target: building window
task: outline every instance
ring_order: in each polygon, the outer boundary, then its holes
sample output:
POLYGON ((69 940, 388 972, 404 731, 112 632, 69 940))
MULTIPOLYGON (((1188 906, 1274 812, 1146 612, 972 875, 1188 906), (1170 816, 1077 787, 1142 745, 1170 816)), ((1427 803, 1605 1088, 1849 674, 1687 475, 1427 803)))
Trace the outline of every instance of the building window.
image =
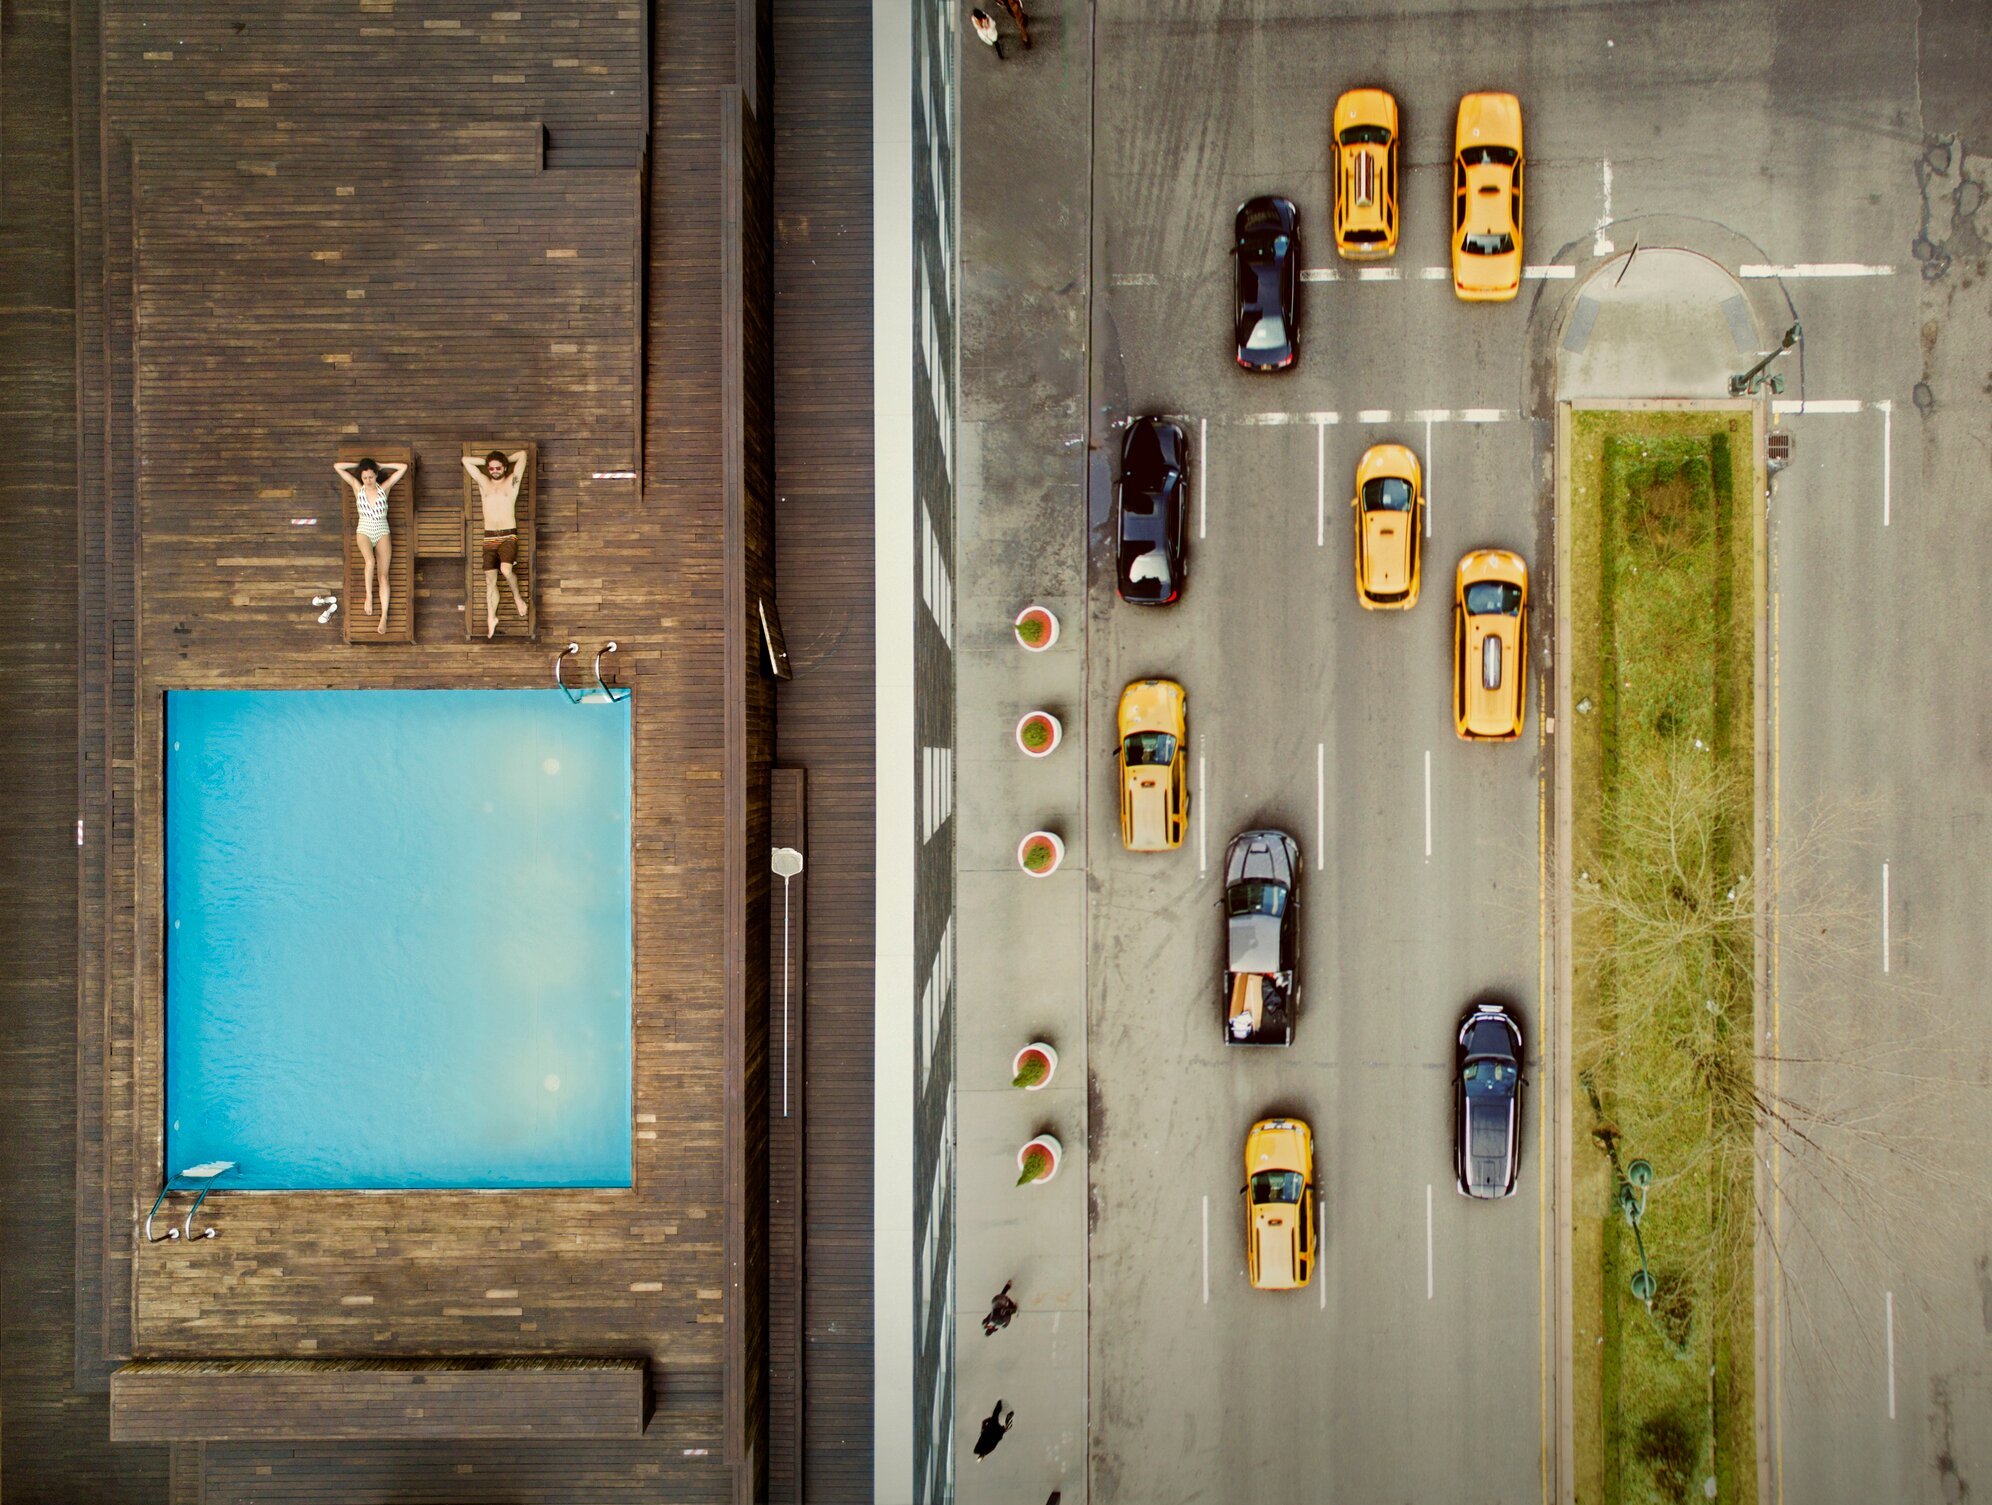
MULTIPOLYGON (((930 1075, 953 992, 954 981, 953 962, 954 956, 953 915, 948 920, 934 956, 921 997, 921 1016, 919 1023, 921 1038, 921 1080, 923 1088, 930 1075)), ((954 1105, 950 1097, 948 1111, 951 1118, 954 1105)))
POLYGON ((938 531, 933 524, 931 509, 924 504, 921 509, 922 559, 921 579, 923 600, 945 643, 952 648, 953 610, 954 600, 950 565, 938 531))
POLYGON ((952 749, 944 747, 924 747, 922 761, 922 841, 931 839, 947 821, 952 812, 952 749))

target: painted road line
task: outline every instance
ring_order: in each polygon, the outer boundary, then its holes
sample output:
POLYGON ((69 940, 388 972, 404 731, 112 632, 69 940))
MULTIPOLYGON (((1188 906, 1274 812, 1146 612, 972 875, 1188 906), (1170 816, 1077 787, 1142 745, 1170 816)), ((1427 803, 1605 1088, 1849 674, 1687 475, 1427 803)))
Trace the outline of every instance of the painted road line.
MULTIPOLYGON (((1781 974, 1780 969, 1781 809, 1781 683, 1780 640, 1781 594, 1774 589, 1770 609, 1769 651, 1770 655, 1771 819, 1769 930, 1768 960, 1770 1001, 1769 1044, 1773 1101, 1781 1101, 1781 974)), ((1784 1501, 1783 1443, 1784 1439, 1782 1381, 1784 1362, 1782 1333, 1783 1281, 1773 1281, 1771 1354, 1772 1429, 1779 1505, 1784 1501)), ((1771 1247, 1782 1248, 1781 1136, 1772 1135, 1771 1139, 1771 1247)), ((1777 579, 1776 543, 1774 539, 1770 579, 1777 579)))
POLYGON ((1317 547, 1325 546, 1325 425, 1317 424, 1317 547))
POLYGON ((1886 1325, 1888 1414, 1891 1421, 1897 1418, 1895 1343, 1892 1290, 1885 1292, 1885 1307, 1886 1325))
POLYGON ((1204 1304, 1208 1306, 1210 1293, 1209 1274, 1209 1199, 1206 1193, 1202 1199, 1202 1299, 1204 1304))
POLYGON ((1890 921, 1890 867, 1888 861, 1883 861, 1881 869, 1881 930, 1882 970, 1885 975, 1891 971, 1890 921))
POLYGON ((1461 421, 1469 423, 1491 423, 1498 422, 1512 415, 1500 409, 1488 409, 1474 408, 1460 411, 1457 416, 1461 421))
POLYGON ((1435 1271, 1434 1244, 1433 1187, 1429 1182, 1426 1187, 1427 1259, 1427 1301, 1434 1299, 1434 1275, 1435 1271))
POLYGON ((1363 424, 1386 424, 1391 422, 1393 418, 1392 410, 1382 409, 1367 409, 1358 411, 1356 421, 1363 424))
POLYGON ((1207 778, 1206 759, 1204 752, 1204 736, 1200 733, 1198 739, 1199 749, 1196 800, 1198 819, 1199 872, 1201 877, 1207 870, 1207 832, 1206 809, 1207 778))
POLYGON ((1850 414, 1862 411, 1867 404, 1858 399, 1777 399, 1772 403, 1773 413, 1778 415, 1837 414, 1850 414))
POLYGON ((1304 268, 1300 274, 1300 281, 1305 282, 1327 282, 1340 280, 1340 273, 1335 268, 1304 268))
POLYGON ((1436 422, 1445 422, 1451 420, 1454 415, 1450 409, 1435 409, 1433 410, 1414 410, 1411 414, 1413 421, 1423 421, 1429 430, 1430 425, 1436 422))
POLYGON ((1614 254, 1615 246, 1606 233, 1612 219, 1612 167, 1609 160, 1601 161, 1601 185, 1602 209, 1594 230, 1593 256, 1608 256, 1614 254))
POLYGON ((1123 273, 1110 276, 1110 284, 1117 287, 1140 286, 1159 286, 1159 277, 1154 273, 1123 273))
MULTIPOLYGON (((1316 1263, 1318 1264, 1318 1251, 1326 1243, 1326 1210, 1324 1201, 1319 1204, 1319 1230, 1316 1247, 1316 1263)), ((1325 1312, 1327 1301, 1327 1284, 1325 1276, 1320 1276, 1317 1270, 1312 1273, 1319 1287, 1319 1308, 1325 1312)))
POLYGON ((1246 426, 1280 426, 1310 424, 1335 424, 1340 422, 1340 412, 1327 411, 1297 412, 1268 411, 1243 415, 1232 421, 1246 426))
POLYGON ((1884 415, 1883 496, 1883 528, 1890 526, 1892 499, 1892 399, 1882 399, 1876 405, 1884 415))
POLYGON ((1400 281, 1400 269, 1393 267, 1366 267, 1358 270, 1357 277, 1359 281, 1400 281))
MULTIPOLYGON (((1539 1475, 1542 1486, 1542 1505, 1550 1505, 1553 1448, 1550 1415, 1550 1329, 1552 1325, 1547 1261, 1550 1247, 1548 1206, 1549 1154, 1538 1154, 1538 1217, 1539 1405, 1539 1475)), ((1542 1025, 1546 1039, 1553 1024, 1548 1016, 1555 1007, 1549 979, 1549 899, 1547 879, 1547 853, 1549 837, 1548 779, 1551 765, 1545 755, 1547 735, 1540 713, 1538 717, 1538 1001, 1545 1014, 1542 1025)), ((1548 1107, 1552 1092, 1538 1091, 1538 1146, 1549 1144, 1548 1107)), ((1552 1063, 1545 1063, 1545 1076, 1550 1074, 1552 1063)))
POLYGON ((1432 417, 1428 411, 1424 416, 1425 423, 1425 536, 1429 539, 1432 533, 1432 508, 1431 477, 1433 472, 1432 417))
POLYGON ((1420 280, 1435 281, 1448 280, 1451 276, 1451 269, 1446 266, 1428 266, 1420 269, 1420 280))
POLYGON ((1317 834, 1316 851, 1317 867, 1325 868, 1325 743, 1317 743, 1317 834))
POLYGON ((1424 858, 1429 863, 1432 853, 1432 820, 1431 816, 1432 796, 1432 752, 1428 749, 1424 752, 1424 858))
POLYGON ((1576 269, 1571 265, 1542 265, 1524 266, 1523 277, 1530 280, 1573 280, 1576 269))
POLYGON ((1738 275, 1745 279, 1798 278, 1852 278, 1892 276, 1896 271, 1896 266, 1884 264, 1837 263, 1802 263, 1798 264, 1744 264, 1738 268, 1738 275))
POLYGON ((1208 488, 1207 482, 1208 418, 1200 419, 1200 435, 1198 453, 1198 504, 1199 517, 1198 536, 1200 541, 1206 537, 1208 488))

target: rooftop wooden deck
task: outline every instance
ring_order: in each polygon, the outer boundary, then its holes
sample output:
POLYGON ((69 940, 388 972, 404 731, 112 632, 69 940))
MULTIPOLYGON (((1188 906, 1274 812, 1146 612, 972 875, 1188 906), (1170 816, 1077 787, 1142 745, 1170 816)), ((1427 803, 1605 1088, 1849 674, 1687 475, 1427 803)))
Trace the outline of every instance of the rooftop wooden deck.
POLYGON ((39 1498, 198 1501, 745 1499, 865 1499, 870 1479, 870 487, 869 12, 848 0, 590 1, 515 11, 365 0, 262 0, 193 14, 171 0, 26 0, 8 11, 0 190, 19 237, 5 260, 9 411, 44 414, 61 460, 3 498, 15 540, 58 565, 0 593, 0 620, 36 682, 78 684, 6 728, 17 766, 62 767, 75 747, 78 787, 36 782, 4 810, 19 869, 5 907, 0 1065, 34 1092, 0 1094, 10 1274, 0 1295, 0 1467, 39 1498), (132 1233, 161 1176, 159 696, 178 686, 540 686, 561 643, 613 638, 636 694, 634 1190, 214 1198, 212 1243, 140 1247, 132 1233), (121 1361, 414 1356, 625 1356, 645 1359, 657 1407, 642 1437, 574 1442, 240 1440, 109 1446, 108 1377, 121 1361), (353 436, 404 442, 419 456, 410 499, 430 556, 461 493, 460 443, 496 431, 539 445, 540 643, 465 641, 465 569, 446 553, 416 562, 412 644, 347 645, 309 597, 344 592, 331 458, 353 436), (784 760, 809 764, 807 955, 794 961, 819 1022, 795 1071, 812 1139, 779 1129, 769 1066, 769 797, 777 687, 757 670, 759 608, 775 601, 775 533, 790 571, 778 599, 800 680, 781 689, 784 760), (770 1242, 769 1160, 800 1219, 770 1242), (768 93, 774 52, 791 92, 768 93), (28 345, 75 357, 21 361, 28 345))

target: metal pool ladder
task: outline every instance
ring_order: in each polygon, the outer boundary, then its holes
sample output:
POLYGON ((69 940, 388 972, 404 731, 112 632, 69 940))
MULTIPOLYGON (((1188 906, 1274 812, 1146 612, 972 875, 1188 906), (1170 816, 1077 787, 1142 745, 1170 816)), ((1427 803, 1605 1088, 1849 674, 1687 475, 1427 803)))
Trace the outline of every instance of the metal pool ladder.
POLYGON ((195 1236, 192 1227, 193 1219, 218 1178, 237 1169, 236 1162, 210 1161, 188 1168, 169 1176, 144 1219, 144 1236, 148 1243, 193 1238, 211 1239, 218 1236, 218 1230, 210 1225, 195 1236), (181 1227, 169 1227, 164 1233, 155 1236, 152 1230, 154 1218, 165 1199, 175 1191, 198 1191, 181 1227))
POLYGON ((618 703, 628 698, 631 692, 630 687, 609 684, 604 678, 602 671, 602 659, 605 654, 612 655, 618 651, 618 643, 610 639, 597 652, 594 658, 594 689, 571 687, 565 684, 563 674, 564 660, 579 653, 579 642, 570 642, 563 651, 555 656, 553 664, 556 685, 567 697, 571 703, 582 704, 618 703))

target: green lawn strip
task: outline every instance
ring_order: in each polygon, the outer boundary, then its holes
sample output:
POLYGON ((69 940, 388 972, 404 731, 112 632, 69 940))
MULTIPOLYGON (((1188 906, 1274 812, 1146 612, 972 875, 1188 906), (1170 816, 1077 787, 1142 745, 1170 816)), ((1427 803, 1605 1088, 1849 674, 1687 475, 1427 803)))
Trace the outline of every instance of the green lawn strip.
POLYGON ((1749 1082, 1752 1005, 1750 894, 1754 698, 1751 692, 1754 527, 1734 499, 1751 496, 1749 419, 1741 413, 1579 412, 1572 415, 1570 569, 1573 693, 1582 706, 1573 735, 1573 847, 1579 881, 1573 931, 1575 1045, 1586 1084, 1578 1099, 1577 1176, 1594 1188, 1572 1217, 1597 1219, 1600 1179, 1605 1191, 1600 1268, 1576 1274, 1579 1331, 1591 1323, 1604 1340, 1598 1364, 1579 1363, 1579 1439, 1579 1495, 1629 1503, 1696 1497, 1712 1473, 1722 1500, 1755 1499, 1750 1110, 1738 1087, 1749 1082), (1610 1154, 1621 1166, 1642 1157, 1656 1169, 1641 1228, 1658 1289, 1650 1313, 1626 1285, 1641 1261, 1629 1226, 1610 1206, 1610 1154))

